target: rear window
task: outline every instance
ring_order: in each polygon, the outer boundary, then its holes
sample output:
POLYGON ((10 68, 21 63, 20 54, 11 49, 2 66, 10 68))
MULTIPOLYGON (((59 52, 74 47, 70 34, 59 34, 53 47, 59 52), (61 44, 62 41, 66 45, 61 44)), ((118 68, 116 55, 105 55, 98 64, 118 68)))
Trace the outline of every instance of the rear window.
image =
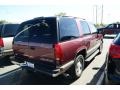
MULTIPOLYGON (((25 22, 22 24, 21 25, 17 32, 18 33, 22 32, 23 30, 28 31, 29 35, 29 42, 44 43, 56 43, 57 41, 57 29, 56 18, 43 18, 41 19, 36 19, 25 22)), ((19 38, 19 35, 16 37, 19 38)))
POLYGON ((2 32, 2 36, 5 37, 11 37, 15 36, 17 30, 19 26, 19 24, 6 24, 8 25, 4 25, 4 28, 2 32))
POLYGON ((120 45, 120 34, 118 34, 116 38, 115 38, 113 42, 114 42, 114 44, 120 45))

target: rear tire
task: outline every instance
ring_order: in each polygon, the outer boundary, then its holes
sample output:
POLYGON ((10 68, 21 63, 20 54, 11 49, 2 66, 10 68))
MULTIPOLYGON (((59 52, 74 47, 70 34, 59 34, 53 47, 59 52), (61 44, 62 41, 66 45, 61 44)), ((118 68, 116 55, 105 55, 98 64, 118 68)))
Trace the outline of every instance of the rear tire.
POLYGON ((78 79, 81 75, 84 69, 84 59, 83 55, 78 55, 75 60, 74 63, 75 64, 71 67, 69 72, 70 76, 74 79, 78 79))

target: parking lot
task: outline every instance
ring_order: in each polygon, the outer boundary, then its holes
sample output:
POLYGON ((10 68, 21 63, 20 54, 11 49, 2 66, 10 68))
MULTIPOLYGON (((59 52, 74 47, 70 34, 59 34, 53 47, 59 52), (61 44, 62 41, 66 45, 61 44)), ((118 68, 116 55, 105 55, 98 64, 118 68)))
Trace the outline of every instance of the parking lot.
POLYGON ((115 36, 106 36, 104 39, 104 44, 102 54, 97 56, 91 61, 86 62, 86 67, 84 71, 83 72, 82 76, 80 78, 76 80, 72 80, 71 77, 64 75, 58 76, 60 77, 52 78, 48 76, 43 75, 39 73, 28 73, 24 70, 20 70, 22 69, 17 65, 13 65, 12 63, 5 60, 1 60, 0 71, 0 84, 2 85, 6 84, 15 85, 92 85, 99 84, 97 85, 104 84, 103 81, 104 76, 105 60, 106 54, 108 50, 109 46, 112 41, 114 37, 115 36))

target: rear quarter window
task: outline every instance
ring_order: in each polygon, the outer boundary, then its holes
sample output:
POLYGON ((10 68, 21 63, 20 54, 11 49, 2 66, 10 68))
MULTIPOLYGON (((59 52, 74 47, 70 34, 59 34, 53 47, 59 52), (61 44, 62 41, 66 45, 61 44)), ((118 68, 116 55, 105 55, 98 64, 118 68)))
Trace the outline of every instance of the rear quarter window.
POLYGON ((61 18, 59 22, 60 34, 60 41, 64 41, 69 40, 76 38, 78 38, 80 35, 76 22, 73 18, 61 18))
POLYGON ((19 24, 8 24, 3 26, 2 36, 5 37, 14 37, 19 26, 19 24))

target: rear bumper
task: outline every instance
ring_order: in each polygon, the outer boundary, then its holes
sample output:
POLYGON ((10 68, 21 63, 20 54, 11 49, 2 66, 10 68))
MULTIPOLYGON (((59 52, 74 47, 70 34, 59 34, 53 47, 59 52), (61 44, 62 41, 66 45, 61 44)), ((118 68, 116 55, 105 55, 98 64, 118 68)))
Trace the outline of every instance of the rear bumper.
POLYGON ((3 48, 0 48, 0 58, 2 58, 6 56, 13 55, 13 53, 14 55, 13 50, 11 50, 5 51, 1 49, 3 48))
POLYGON ((71 61, 61 66, 54 69, 49 69, 49 67, 42 67, 38 65, 37 67, 36 64, 34 68, 29 67, 26 63, 26 62, 19 65, 24 69, 31 69, 35 71, 37 71, 44 74, 54 77, 56 77, 63 73, 67 70, 73 65, 74 61, 71 61))
POLYGON ((27 58, 13 57, 12 59, 17 62, 18 65, 18 62, 20 66, 24 69, 29 69, 40 72, 41 73, 52 76, 52 77, 56 77, 61 74, 65 72, 67 70, 73 65, 74 61, 75 60, 72 60, 69 62, 61 66, 56 66, 55 62, 53 65, 53 63, 45 62, 37 60, 28 60, 27 58), (27 62, 33 63, 34 65, 34 69, 33 67, 29 67, 27 64, 27 62))

